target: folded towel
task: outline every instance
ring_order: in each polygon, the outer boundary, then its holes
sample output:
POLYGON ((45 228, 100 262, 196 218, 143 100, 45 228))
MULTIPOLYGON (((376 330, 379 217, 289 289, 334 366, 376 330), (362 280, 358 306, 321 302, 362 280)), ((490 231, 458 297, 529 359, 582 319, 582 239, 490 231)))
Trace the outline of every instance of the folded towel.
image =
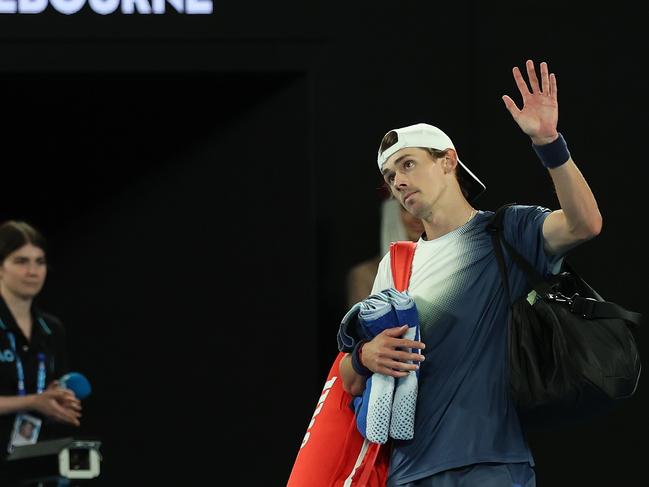
POLYGON ((351 353, 356 345, 361 339, 358 328, 358 314, 361 307, 361 303, 355 303, 345 315, 341 321, 337 337, 338 348, 340 352, 351 353))
MULTIPOLYGON (((411 439, 414 435, 414 418, 418 384, 418 374, 413 371, 403 378, 396 380, 391 376, 375 373, 368 377, 363 395, 354 399, 354 407, 357 417, 357 426, 363 436, 374 443, 385 443, 389 436, 396 439, 411 439)), ((414 301, 408 294, 390 288, 370 296, 353 307, 357 322, 356 336, 370 339, 386 329, 406 324, 410 327, 404 337, 415 340, 419 339, 418 315, 414 301)), ((352 318, 348 316, 352 309, 343 320, 346 324, 346 334, 342 336, 352 336, 350 328, 352 318)))
MULTIPOLYGON (((371 442, 383 444, 387 441, 389 432, 391 411, 396 378, 390 376, 374 373, 366 379, 366 386, 357 410, 357 425, 361 434, 371 442)), ((386 329, 393 327, 396 316, 387 295, 383 293, 379 293, 370 296, 361 302, 358 317, 359 335, 370 339, 386 329)))
MULTIPOLYGON (((414 427, 416 403, 418 390, 418 371, 410 371, 406 377, 397 378, 391 412, 390 430, 389 434, 393 439, 408 440, 414 438, 414 427)), ((409 294, 390 290, 389 298, 396 315, 398 326, 406 324, 410 327, 402 337, 419 342, 420 336, 419 320, 415 302, 409 294)), ((409 348, 405 351, 419 353, 419 350, 409 348)))
POLYGON ((375 443, 383 444, 387 442, 390 428, 391 411, 395 382, 393 377, 381 374, 375 373, 367 378, 366 385, 362 396, 357 396, 354 400, 354 407, 356 414, 358 431, 369 441, 375 443))
POLYGON ((396 315, 391 303, 390 289, 376 294, 371 295, 359 303, 360 307, 358 315, 359 334, 369 339, 374 337, 386 329, 395 327, 396 315))

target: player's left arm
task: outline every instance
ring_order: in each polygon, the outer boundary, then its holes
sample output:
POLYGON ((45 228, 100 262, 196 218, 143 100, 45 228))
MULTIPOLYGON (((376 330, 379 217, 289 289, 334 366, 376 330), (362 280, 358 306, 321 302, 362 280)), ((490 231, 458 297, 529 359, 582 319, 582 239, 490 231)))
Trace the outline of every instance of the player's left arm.
POLYGON ((562 254, 581 243, 591 239, 601 233, 602 219, 595 197, 585 179, 571 158, 565 164, 553 169, 549 169, 557 194, 560 203, 561 209, 552 212, 545 220, 543 226, 543 234, 546 251, 551 254, 562 254))
POLYGON ((598 235, 602 226, 602 218, 592 191, 571 157, 564 140, 557 130, 558 116, 558 93, 556 75, 549 72, 548 65, 544 61, 540 65, 540 81, 532 60, 527 60, 526 65, 529 86, 518 67, 513 67, 513 75, 523 102, 523 107, 519 108, 511 97, 505 94, 502 98, 506 107, 519 127, 529 136, 544 166, 548 168, 556 190, 561 209, 553 212, 545 219, 543 227, 544 247, 549 254, 562 254, 571 248, 598 235))

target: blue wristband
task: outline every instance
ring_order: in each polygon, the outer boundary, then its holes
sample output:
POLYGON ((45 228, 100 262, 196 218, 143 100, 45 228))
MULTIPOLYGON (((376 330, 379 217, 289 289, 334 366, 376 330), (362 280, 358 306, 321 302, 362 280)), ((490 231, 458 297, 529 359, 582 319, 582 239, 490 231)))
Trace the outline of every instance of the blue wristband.
POLYGON ((548 144, 542 145, 531 145, 544 166, 549 169, 558 167, 566 163, 570 157, 570 154, 568 150, 567 145, 561 133, 560 132, 558 138, 554 141, 548 144))
POLYGON ((360 354, 362 346, 368 341, 364 340, 360 340, 356 345, 351 355, 351 360, 354 371, 358 374, 362 376, 368 376, 373 374, 373 372, 362 364, 360 358, 360 354))

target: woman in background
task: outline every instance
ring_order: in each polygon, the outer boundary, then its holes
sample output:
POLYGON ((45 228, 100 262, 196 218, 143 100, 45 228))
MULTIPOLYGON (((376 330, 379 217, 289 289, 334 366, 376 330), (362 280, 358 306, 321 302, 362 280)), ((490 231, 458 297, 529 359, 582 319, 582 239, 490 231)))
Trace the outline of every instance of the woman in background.
POLYGON ((45 240, 37 230, 25 222, 8 221, 0 226, 0 455, 5 455, 20 444, 25 444, 24 438, 20 438, 20 426, 27 421, 34 424, 30 443, 34 443, 51 433, 50 421, 78 426, 81 415, 81 404, 72 391, 59 387, 57 379, 68 371, 64 329, 57 318, 38 309, 34 304, 34 299, 41 292, 47 273, 45 240))

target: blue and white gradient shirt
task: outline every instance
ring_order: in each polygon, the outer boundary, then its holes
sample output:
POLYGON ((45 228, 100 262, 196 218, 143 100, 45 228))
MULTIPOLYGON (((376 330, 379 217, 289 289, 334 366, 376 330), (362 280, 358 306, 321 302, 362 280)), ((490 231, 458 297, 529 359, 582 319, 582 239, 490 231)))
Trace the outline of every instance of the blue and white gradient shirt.
MULTIPOLYGON (((507 367, 507 302, 490 236, 484 229, 494 212, 481 211, 464 225, 434 240, 418 242, 414 258, 409 290, 417 305, 422 340, 426 345, 420 369, 414 440, 394 441, 390 467, 388 486, 396 486, 451 469, 482 462, 516 463, 527 462, 533 465, 533 458, 523 433, 511 395, 507 367)), ((545 254, 542 232, 543 223, 551 210, 542 207, 516 205, 506 209, 503 237, 543 275, 549 275, 560 266, 561 257, 545 254)), ((513 299, 519 298, 530 290, 523 274, 504 251, 513 299)), ((372 291, 374 293, 393 286, 389 253, 381 261, 372 291)))

